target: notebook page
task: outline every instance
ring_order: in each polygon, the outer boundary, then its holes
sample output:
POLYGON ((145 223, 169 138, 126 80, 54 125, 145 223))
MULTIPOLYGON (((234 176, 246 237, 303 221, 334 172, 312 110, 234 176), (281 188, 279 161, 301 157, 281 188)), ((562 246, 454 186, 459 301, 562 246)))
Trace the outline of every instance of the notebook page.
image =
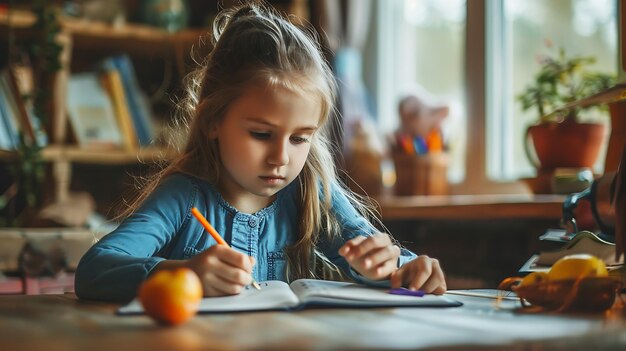
POLYGON ((298 304, 298 300, 285 282, 279 281, 258 282, 262 290, 257 290, 251 286, 247 286, 237 295, 221 297, 204 298, 200 305, 199 312, 218 312, 241 311, 266 310, 273 309, 284 309, 296 306, 298 304))
POLYGON ((308 279, 301 279, 295 281, 290 284, 291 288, 300 300, 301 304, 313 304, 343 306, 459 306, 461 304, 454 300, 447 297, 428 294, 422 297, 395 295, 387 293, 388 289, 384 289, 369 287, 362 285, 350 283, 308 279))
MULTIPOLYGON (((286 283, 281 281, 268 281, 264 282, 259 282, 261 289, 260 291, 250 286, 245 287, 238 295, 219 297, 206 297, 202 299, 199 308, 199 313, 208 312, 226 312, 247 311, 264 310, 285 309, 293 307, 298 304, 297 298, 286 283)), ((140 302, 136 299, 130 303, 122 307, 118 310, 118 314, 141 314, 144 312, 140 302)))

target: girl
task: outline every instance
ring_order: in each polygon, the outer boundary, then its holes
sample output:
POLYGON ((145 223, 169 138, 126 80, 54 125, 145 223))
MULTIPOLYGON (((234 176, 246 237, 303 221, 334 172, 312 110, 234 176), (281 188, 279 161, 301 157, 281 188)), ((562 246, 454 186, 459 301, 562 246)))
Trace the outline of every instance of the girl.
POLYGON ((76 271, 75 291, 80 298, 121 301, 133 298, 140 283, 155 271, 183 266, 190 268, 200 277, 206 297, 237 294, 253 280, 287 280, 316 277, 332 279, 340 276, 363 283, 406 287, 441 294, 446 290, 445 278, 437 260, 414 254, 395 245, 388 235, 377 233, 368 220, 367 211, 345 187, 337 182, 328 136, 328 123, 335 97, 335 81, 314 37, 269 10, 258 5, 248 4, 219 14, 214 24, 214 47, 198 75, 188 99, 192 117, 189 136, 184 152, 149 184, 146 192, 131 205, 127 217, 116 230, 103 238, 84 255, 76 271), (197 207, 232 247, 217 245, 190 213, 191 207, 197 207))

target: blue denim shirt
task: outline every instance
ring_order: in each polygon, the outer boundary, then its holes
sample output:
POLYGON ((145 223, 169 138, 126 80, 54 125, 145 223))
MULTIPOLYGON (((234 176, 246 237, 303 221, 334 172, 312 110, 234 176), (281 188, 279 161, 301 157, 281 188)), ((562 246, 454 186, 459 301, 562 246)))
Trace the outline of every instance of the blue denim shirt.
MULTIPOLYGON (((298 205, 299 189, 295 181, 280 192, 272 204, 254 214, 242 213, 227 203, 212 184, 187 175, 177 174, 169 177, 151 194, 137 211, 120 224, 116 230, 104 237, 83 256, 77 268, 75 282, 76 293, 80 298, 117 301, 131 300, 135 295, 139 285, 159 262, 168 259, 182 260, 190 258, 217 243, 192 216, 190 211, 193 206, 198 208, 232 248, 256 259, 252 275, 257 281, 272 280, 286 280, 285 272, 286 264, 284 249, 298 238, 298 205)), ((343 228, 342 237, 331 240, 320 240, 318 249, 330 260, 356 281, 374 284, 382 282, 370 282, 351 269, 345 259, 338 254, 338 249, 348 240, 358 235, 370 235, 373 231, 372 226, 360 215, 340 192, 334 191, 332 198, 333 211, 343 228)), ((402 248, 399 265, 413 259, 416 255, 402 248)))

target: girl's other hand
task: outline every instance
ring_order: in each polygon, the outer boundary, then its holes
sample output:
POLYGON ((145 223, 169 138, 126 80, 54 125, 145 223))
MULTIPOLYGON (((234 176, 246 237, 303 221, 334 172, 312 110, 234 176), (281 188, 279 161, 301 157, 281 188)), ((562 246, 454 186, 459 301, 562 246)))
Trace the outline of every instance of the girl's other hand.
POLYGON ((397 288, 403 286, 409 289, 414 290, 419 289, 427 293, 439 294, 444 294, 447 288, 445 280, 444 274, 437 259, 431 258, 425 255, 421 255, 411 261, 406 263, 391 275, 391 288, 397 288))
POLYGON ((244 286, 251 284, 252 280, 252 268, 255 262, 254 258, 241 253, 223 245, 215 245, 196 255, 187 261, 186 266, 194 270, 202 282, 205 296, 222 296, 239 294, 244 286))
POLYGON ((388 279, 393 272, 397 269, 397 264, 400 253, 400 248, 393 244, 389 236, 383 233, 379 233, 369 236, 358 236, 345 243, 339 250, 339 254, 344 257, 353 269, 368 279, 375 280, 379 280, 388 279))

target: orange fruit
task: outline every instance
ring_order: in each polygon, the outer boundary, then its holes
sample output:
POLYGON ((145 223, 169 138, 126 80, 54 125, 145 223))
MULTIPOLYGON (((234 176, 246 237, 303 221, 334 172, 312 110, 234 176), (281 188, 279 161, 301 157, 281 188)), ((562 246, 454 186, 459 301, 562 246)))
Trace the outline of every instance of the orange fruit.
POLYGON ((191 269, 185 268, 178 268, 173 270, 165 270, 159 271, 148 277, 142 284, 139 289, 138 297, 147 315, 164 324, 173 325, 181 324, 195 315, 203 295, 202 285, 199 278, 191 269))
POLYGON ((551 280, 568 280, 589 277, 604 277, 608 276, 608 272, 605 263, 600 259, 592 255, 586 254, 576 254, 563 257, 554 263, 548 274, 548 278, 551 280))
POLYGON ((548 281, 548 273, 546 272, 531 272, 522 279, 519 285, 520 286, 525 286, 533 284, 540 283, 548 281))

